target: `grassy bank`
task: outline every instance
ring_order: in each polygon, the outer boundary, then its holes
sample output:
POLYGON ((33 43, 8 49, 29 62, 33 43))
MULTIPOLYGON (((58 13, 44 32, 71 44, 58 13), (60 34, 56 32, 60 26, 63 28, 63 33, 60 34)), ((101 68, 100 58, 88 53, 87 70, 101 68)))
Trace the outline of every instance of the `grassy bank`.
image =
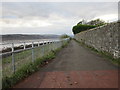
MULTIPOLYGON (((30 62, 32 62, 32 49, 28 50, 25 50, 21 52, 15 53, 14 54, 14 60, 15 66, 15 70, 17 70, 23 66, 29 63, 30 62)), ((2 68, 3 72, 2 70, 3 77, 7 77, 5 76, 10 77, 13 73, 13 71, 12 66, 13 68, 12 63, 12 55, 7 57, 2 58, 2 68)), ((35 59, 40 58, 50 52, 52 48, 50 48, 51 44, 47 45, 46 45, 34 48, 34 60, 37 60, 35 59)))
POLYGON ((79 40, 73 39, 80 44, 82 46, 91 50, 104 57, 105 58, 107 58, 110 62, 119 67, 120 67, 120 58, 117 59, 113 58, 113 56, 109 53, 105 51, 99 51, 93 47, 89 46, 82 42, 77 41, 79 40))
POLYGON ((33 73, 37 71, 43 66, 47 64, 53 59, 54 59, 56 55, 60 50, 66 46, 68 46, 66 45, 70 42, 66 42, 66 43, 63 44, 65 45, 61 45, 63 46, 54 50, 52 50, 48 53, 41 57, 36 59, 34 62, 30 62, 26 64, 20 68, 13 74, 9 77, 3 77, 2 84, 2 86, 3 90, 7 89, 8 88, 13 87, 16 83, 32 74, 33 73))

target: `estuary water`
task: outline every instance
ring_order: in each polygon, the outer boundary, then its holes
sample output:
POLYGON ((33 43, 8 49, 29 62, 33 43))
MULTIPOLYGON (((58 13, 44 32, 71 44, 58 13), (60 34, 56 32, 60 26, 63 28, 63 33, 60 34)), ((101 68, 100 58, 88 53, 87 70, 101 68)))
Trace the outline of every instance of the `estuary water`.
POLYGON ((32 44, 33 41, 34 43, 34 44, 39 42, 40 43, 51 41, 56 41, 60 39, 35 39, 33 40, 12 40, 0 41, 0 51, 5 50, 7 48, 11 48, 12 46, 12 42, 14 45, 14 47, 22 45, 24 45, 24 41, 26 45, 32 44))

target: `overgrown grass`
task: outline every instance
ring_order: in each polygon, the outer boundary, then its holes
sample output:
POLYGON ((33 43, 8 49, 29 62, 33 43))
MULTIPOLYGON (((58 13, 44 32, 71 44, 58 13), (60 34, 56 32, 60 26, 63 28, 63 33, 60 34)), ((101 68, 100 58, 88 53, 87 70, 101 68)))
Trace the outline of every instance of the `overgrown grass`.
POLYGON ((12 87, 18 82, 23 79, 27 77, 33 73, 37 71, 42 67, 40 66, 44 66, 42 65, 46 63, 45 62, 49 61, 55 58, 56 54, 63 48, 66 46, 68 46, 66 45, 70 42, 68 42, 64 43, 60 48, 58 48, 55 50, 50 51, 49 53, 44 56, 40 57, 42 58, 37 58, 34 62, 30 62, 26 64, 19 69, 13 74, 9 77, 4 77, 2 80, 2 86, 3 90, 7 89, 8 88, 12 87))
POLYGON ((41 58, 37 59, 34 63, 30 62, 27 64, 26 64, 18 70, 12 75, 10 76, 12 77, 7 77, 3 78, 3 79, 2 85, 3 83, 2 87, 4 88, 8 88, 11 87, 15 84, 20 80, 30 75, 34 72, 38 70, 40 65, 41 65, 43 61, 53 59, 55 56, 54 52, 52 50, 50 53, 45 56, 44 56, 41 58))
MULTIPOLYGON (((31 48, 30 50, 26 50, 19 52, 15 53, 14 58, 19 58, 17 57, 21 58, 26 57, 27 54, 27 57, 30 53, 31 55, 31 48)), ((11 54, 10 56, 3 58, 2 59, 2 63, 5 64, 11 63, 13 61, 11 60, 12 58, 11 54)), ((41 48, 45 48, 46 52, 45 50, 46 53, 47 49, 46 51, 47 48, 47 45, 43 45, 45 46, 41 46, 41 48)), ((38 48, 35 48, 35 51, 38 51, 39 46, 38 48)), ((16 59, 17 62, 19 59, 16 59)))
MULTIPOLYGON (((18 53, 14 53, 15 66, 15 70, 17 70, 26 64, 32 61, 32 50, 26 50, 18 53)), ((2 58, 2 68, 3 72, 2 70, 3 77, 9 76, 8 77, 12 75, 13 71, 12 66, 12 56, 9 56, 5 58, 2 58)), ((44 48, 42 47, 40 48, 40 47, 36 48, 34 50, 34 56, 38 58, 41 57, 42 57, 42 49, 41 48, 44 48)))
POLYGON ((73 39, 80 44, 82 46, 91 50, 104 57, 108 59, 110 62, 119 67, 120 65, 120 58, 117 59, 113 58, 113 56, 109 53, 105 51, 99 51, 93 47, 89 46, 82 42, 77 41, 79 40, 73 39))

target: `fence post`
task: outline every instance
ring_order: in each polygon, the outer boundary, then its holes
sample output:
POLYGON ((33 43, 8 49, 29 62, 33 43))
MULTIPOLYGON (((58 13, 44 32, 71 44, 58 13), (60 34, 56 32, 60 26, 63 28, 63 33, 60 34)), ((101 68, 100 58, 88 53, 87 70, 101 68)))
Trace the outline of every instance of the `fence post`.
POLYGON ((40 45, 38 40, 38 42, 38 48, 40 45))
POLYGON ((54 44, 52 40, 51 46, 51 50, 54 50, 53 46, 54 48, 53 44, 54 44))
POLYGON ((15 73, 15 66, 14 53, 14 43, 12 43, 12 65, 13 73, 15 73))
POLYGON ((48 41, 48 54, 50 51, 50 41, 48 41))
POLYGON ((24 51, 26 47, 25 42, 24 41, 24 51))
POLYGON ((52 50, 54 50, 54 41, 52 41, 52 50))
POLYGON ((46 53, 50 52, 49 51, 49 47, 48 49, 49 45, 49 41, 47 41, 46 46, 46 53))
POLYGON ((54 41, 54 51, 56 48, 56 41, 54 41))
POLYGON ((43 42, 43 57, 44 55, 44 40, 43 42))
POLYGON ((34 62, 34 42, 32 42, 32 62, 34 62))
POLYGON ((64 40, 61 40, 61 46, 65 45, 63 44, 64 40))
POLYGON ((51 41, 49 41, 49 51, 51 51, 51 41))
POLYGON ((57 40, 55 43, 55 50, 57 47, 57 40))
POLYGON ((49 41, 49 51, 51 51, 51 41, 49 41))

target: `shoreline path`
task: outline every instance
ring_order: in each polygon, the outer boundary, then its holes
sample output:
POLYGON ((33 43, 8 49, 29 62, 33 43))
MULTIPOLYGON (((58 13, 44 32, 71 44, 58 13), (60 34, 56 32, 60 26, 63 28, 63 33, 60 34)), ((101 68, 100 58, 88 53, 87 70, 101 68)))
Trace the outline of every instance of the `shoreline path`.
POLYGON ((66 47, 59 52, 56 57, 52 62, 47 65, 43 67, 38 71, 34 73, 20 82, 13 87, 15 88, 118 88, 118 67, 117 67, 112 64, 105 58, 88 49, 81 46, 75 41, 73 40, 71 40, 67 47, 66 47))

